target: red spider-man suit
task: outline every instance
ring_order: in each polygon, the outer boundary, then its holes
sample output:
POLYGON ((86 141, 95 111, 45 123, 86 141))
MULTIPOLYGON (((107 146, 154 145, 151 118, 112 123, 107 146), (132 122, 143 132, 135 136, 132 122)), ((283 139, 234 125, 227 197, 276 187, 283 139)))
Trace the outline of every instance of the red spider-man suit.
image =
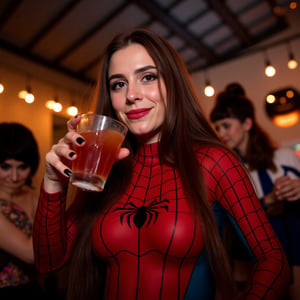
MULTIPOLYGON (((204 241, 199 219, 188 204, 178 173, 174 168, 161 163, 159 158, 157 143, 141 147, 134 160, 134 174, 126 193, 98 219, 93 229, 91 242, 94 253, 107 262, 105 299, 129 300, 134 299, 150 300, 159 299, 165 300, 182 299, 214 299, 214 282, 210 275, 204 248, 204 241)), ((290 270, 280 245, 267 220, 247 176, 233 155, 224 150, 212 147, 198 147, 197 155, 203 170, 208 189, 212 210, 219 206, 219 211, 223 210, 233 222, 242 235, 256 260, 251 281, 245 293, 245 299, 277 299, 288 284, 290 270)), ((47 194, 42 190, 34 226, 34 245, 37 269, 44 273, 61 267, 68 259, 76 229, 76 223, 72 208, 65 214, 65 193, 47 194)))

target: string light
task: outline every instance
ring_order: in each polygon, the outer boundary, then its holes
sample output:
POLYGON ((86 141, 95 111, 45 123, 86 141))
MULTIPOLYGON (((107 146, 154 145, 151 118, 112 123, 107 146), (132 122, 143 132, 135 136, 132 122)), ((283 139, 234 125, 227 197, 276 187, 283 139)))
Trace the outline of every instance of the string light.
POLYGON ((76 116, 78 113, 78 108, 74 105, 72 105, 68 107, 66 111, 69 116, 76 116))
POLYGON ((215 93, 215 91, 212 85, 208 82, 207 82, 205 87, 204 90, 204 94, 208 97, 212 97, 215 93))
POLYGON ((204 93, 207 97, 212 97, 215 93, 214 87, 212 86, 208 77, 208 75, 206 71, 204 74, 205 78, 205 82, 204 93))
POLYGON ((31 90, 29 87, 27 90, 27 94, 26 94, 24 99, 26 103, 30 104, 34 102, 35 101, 35 97, 31 91, 31 90))
POLYGON ((0 82, 0 93, 1 95, 4 91, 4 84, 3 86, 2 82, 0 82))
POLYGON ((1 80, 1 77, 0 80, 0 93, 1 95, 4 91, 4 85, 1 80))
POLYGON ((47 100, 45 104, 46 108, 51 109, 49 110, 53 110, 53 107, 55 103, 55 100, 47 100))
POLYGON ((55 102, 54 102, 52 110, 56 112, 58 112, 62 111, 62 107, 63 108, 61 103, 59 102, 57 101, 59 100, 55 100, 55 102))
POLYGON ((272 65, 271 65, 270 61, 267 60, 265 66, 265 75, 268 77, 274 77, 276 73, 276 70, 274 66, 272 65))
POLYGON ((269 59, 267 55, 267 51, 265 49, 264 53, 265 57, 265 69, 264 71, 266 76, 269 77, 274 77, 276 73, 276 71, 275 67, 271 64, 269 59))
POLYGON ((289 55, 288 65, 287 63, 289 69, 293 70, 297 68, 298 64, 297 60, 295 59, 292 53, 289 55))
POLYGON ((20 99, 24 100, 26 95, 27 95, 27 90, 23 89, 25 90, 20 90, 18 94, 19 99, 20 99))
POLYGON ((297 60, 295 58, 293 53, 291 49, 291 47, 289 43, 287 43, 288 51, 288 57, 289 57, 287 65, 290 70, 293 70, 297 68, 298 64, 297 60))
POLYGON ((24 90, 19 91, 18 96, 19 98, 23 100, 27 103, 30 104, 34 102, 35 101, 35 97, 33 93, 32 94, 31 89, 29 86, 24 90))

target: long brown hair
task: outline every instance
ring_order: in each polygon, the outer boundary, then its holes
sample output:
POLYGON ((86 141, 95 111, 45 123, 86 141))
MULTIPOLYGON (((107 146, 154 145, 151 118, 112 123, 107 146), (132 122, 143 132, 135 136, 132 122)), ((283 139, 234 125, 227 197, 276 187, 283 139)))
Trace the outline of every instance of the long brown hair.
MULTIPOLYGON (((222 241, 218 232, 208 199, 207 191, 198 161, 193 149, 194 144, 223 146, 218 139, 204 115, 195 92, 193 88, 186 68, 178 54, 166 40, 153 32, 143 29, 135 29, 130 32, 117 35, 108 46, 103 57, 99 81, 96 112, 117 118, 111 103, 108 79, 108 71, 111 58, 115 52, 133 43, 141 44, 152 58, 158 70, 158 76, 164 80, 167 92, 165 119, 162 126, 160 144, 160 154, 163 161, 177 168, 181 176, 185 192, 193 202, 192 204, 201 218, 205 237, 207 251, 217 287, 225 299, 234 299, 234 287, 228 259, 222 245, 222 241)), ((70 289, 80 286, 82 297, 86 297, 88 291, 82 291, 82 276, 88 276, 86 270, 91 270, 93 261, 90 246, 91 231, 93 223, 99 214, 99 208, 95 214, 96 209, 92 207, 88 212, 82 213, 82 229, 74 251, 74 261, 71 266, 72 279, 70 289), (80 257, 85 252, 86 260, 80 257), (76 271, 74 268, 76 263, 76 271)), ((115 164, 110 180, 101 196, 102 200, 97 199, 96 203, 101 202, 111 206, 111 201, 118 199, 128 184, 128 174, 132 169, 132 155, 124 160, 115 164), (115 186, 120 187, 116 191, 115 186)), ((137 145, 134 136, 129 133, 126 138, 126 146, 130 149, 132 154, 136 153, 137 145)), ((89 289, 92 282, 97 283, 85 277, 85 288, 89 289)), ((74 291, 73 298, 79 299, 78 292, 74 291)))
MULTIPOLYGON (((233 118, 238 120, 243 124, 248 117, 252 120, 252 126, 249 132, 249 137, 246 152, 246 157, 245 157, 249 170, 262 170, 269 169, 276 172, 276 166, 274 163, 274 153, 276 149, 276 145, 270 137, 256 121, 254 104, 241 91, 242 88, 237 83, 233 84, 229 84, 226 90, 222 92, 217 96, 216 103, 210 114, 210 119, 213 123, 219 120, 227 118, 233 118)), ((233 149, 238 153, 239 153, 237 149, 233 149)))

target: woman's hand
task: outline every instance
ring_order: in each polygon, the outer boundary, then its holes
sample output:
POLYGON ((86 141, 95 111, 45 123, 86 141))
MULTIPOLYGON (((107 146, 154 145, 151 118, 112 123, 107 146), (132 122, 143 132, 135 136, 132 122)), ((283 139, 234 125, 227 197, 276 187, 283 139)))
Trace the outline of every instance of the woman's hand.
POLYGON ((68 183, 68 179, 71 174, 71 170, 72 162, 76 158, 76 154, 73 149, 75 144, 79 145, 84 144, 84 140, 76 131, 77 124, 80 122, 80 115, 67 122, 67 127, 68 131, 64 137, 60 139, 58 143, 52 146, 51 150, 47 153, 45 158, 46 162, 46 172, 44 178, 44 189, 49 193, 53 193, 58 192, 62 190, 66 187, 68 183))
POLYGON ((279 200, 295 201, 300 199, 300 178, 291 178, 288 176, 283 176, 281 177, 276 179, 275 182, 274 186, 276 198, 279 200))
MULTIPOLYGON (((80 115, 70 120, 67 123, 68 132, 66 134, 57 144, 53 145, 50 151, 46 155, 46 172, 44 178, 44 187, 45 191, 49 193, 53 193, 58 192, 62 190, 67 186, 69 178, 72 172, 71 170, 72 166, 72 161, 76 159, 78 154, 73 150, 75 145, 79 147, 83 146, 85 142, 82 136, 76 132, 76 128, 81 119, 80 115)), ((129 154, 129 150, 125 148, 121 148, 117 159, 120 160, 128 156, 129 154)))

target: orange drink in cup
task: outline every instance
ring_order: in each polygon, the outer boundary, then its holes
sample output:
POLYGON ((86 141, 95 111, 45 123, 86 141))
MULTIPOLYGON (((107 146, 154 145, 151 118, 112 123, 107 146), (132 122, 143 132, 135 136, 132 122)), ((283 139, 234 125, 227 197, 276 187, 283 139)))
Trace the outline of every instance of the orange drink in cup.
POLYGON ((70 181, 73 185, 84 190, 101 192, 104 188, 107 178, 116 159, 127 132, 127 128, 125 125, 118 121, 106 116, 93 114, 81 115, 81 120, 77 127, 77 131, 85 140, 85 144, 82 146, 78 146, 74 149, 77 154, 77 158, 73 161, 72 170, 70 181))

